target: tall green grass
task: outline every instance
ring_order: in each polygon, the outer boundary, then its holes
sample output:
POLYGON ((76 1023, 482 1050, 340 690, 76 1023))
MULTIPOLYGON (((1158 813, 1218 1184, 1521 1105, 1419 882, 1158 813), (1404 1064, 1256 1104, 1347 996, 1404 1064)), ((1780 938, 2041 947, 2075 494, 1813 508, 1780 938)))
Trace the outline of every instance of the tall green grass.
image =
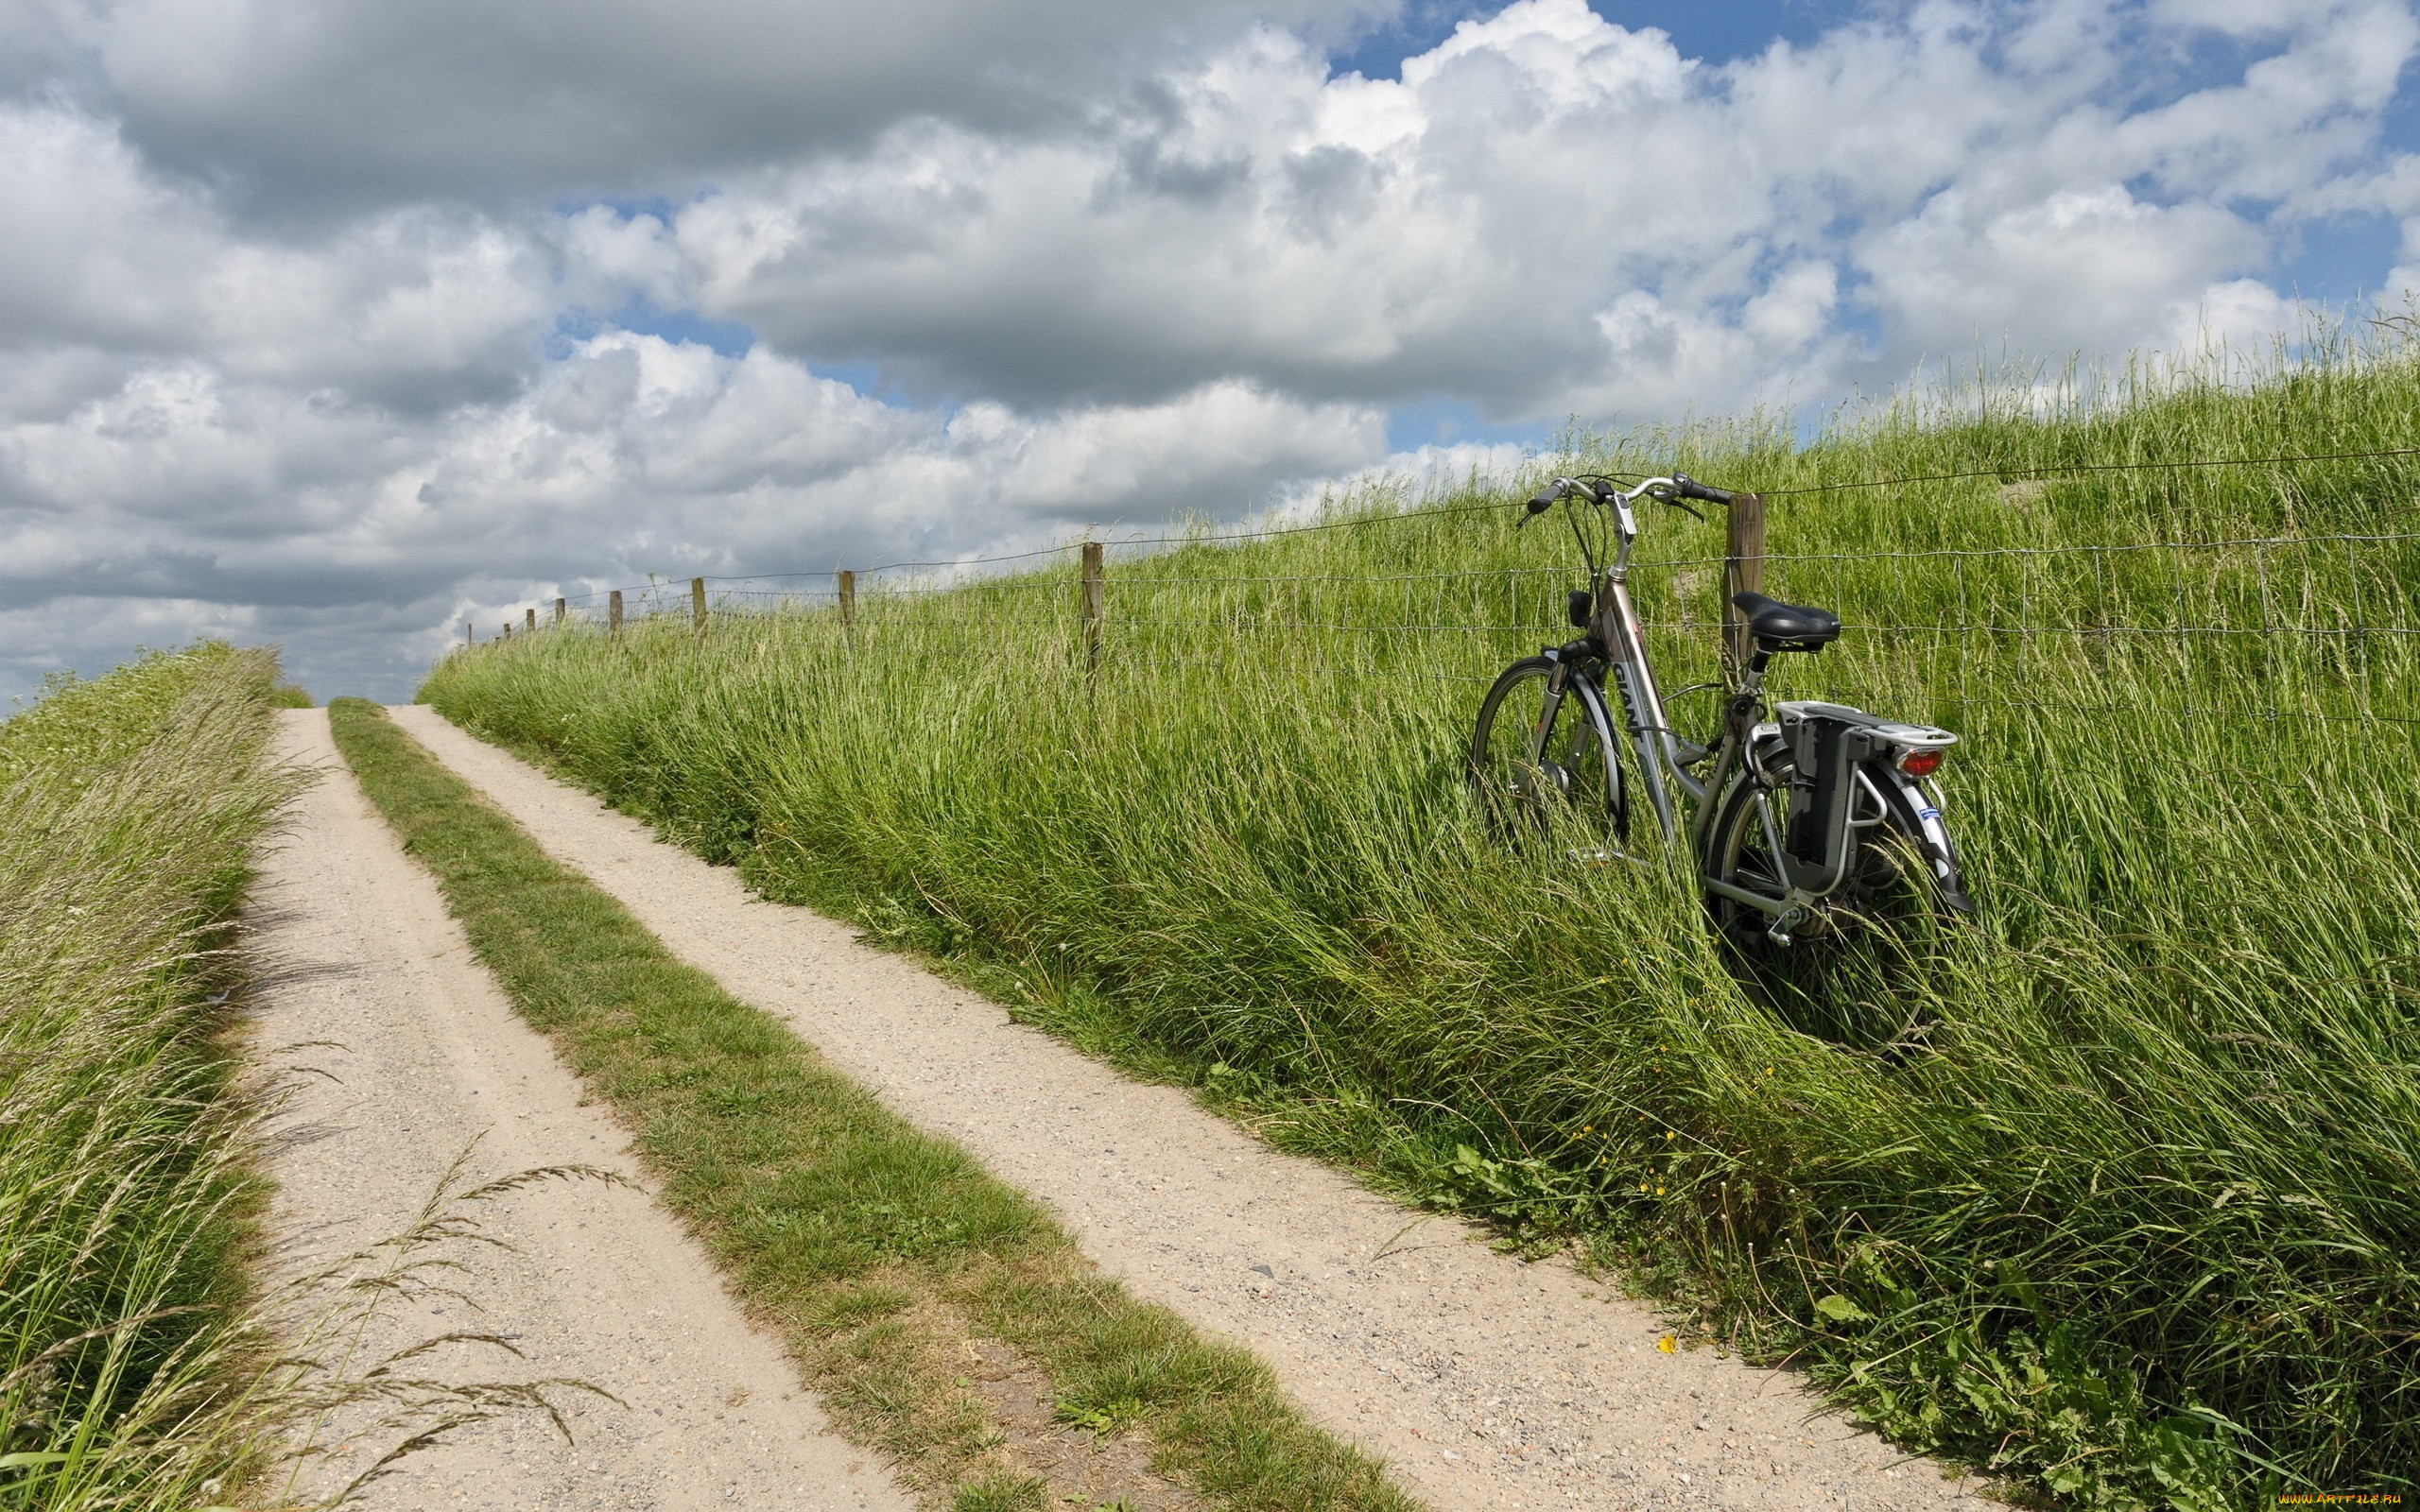
MULTIPOLYGON (((1040 1022, 1249 1110, 1279 1141, 1357 1161, 1385 1185, 1495 1215, 1526 1243, 1579 1236, 1763 1357, 1790 1356, 1903 1444, 1983 1463, 2079 1506, 2247 1506, 2283 1486, 2420 1490, 2420 633, 2419 458, 2077 474, 2033 469, 2420 446, 2420 366, 2402 351, 2326 344, 2248 383, 2137 370, 2095 403, 2041 384, 1908 400, 1803 439, 1762 419, 1575 441, 1537 469, 1685 470, 1722 486, 1773 490, 1770 592, 1838 609, 1852 627, 1841 646, 1779 669, 1783 696, 1835 696, 1962 733, 1945 779, 1982 913, 1892 1003, 1791 1005, 1754 990, 1714 946, 1682 871, 1573 867, 1494 852, 1461 789, 1461 753, 1484 681, 1506 659, 1559 639, 1571 550, 1547 527, 1513 531, 1520 480, 1338 502, 1322 530, 1112 557, 1099 669, 1087 675, 1072 569, 861 594, 854 627, 826 610, 633 623, 618 640, 580 627, 449 656, 424 692, 450 718, 542 757, 777 897, 836 908, 981 977, 1040 1022), (1877 1016, 1932 1022, 1922 1054, 1877 1057, 1841 1025, 1877 1016), (1980 478, 1780 497, 1782 489, 1970 471, 1980 478)), ((1720 526, 1656 510, 1638 579, 1668 689, 1713 675, 1720 526)), ((1685 729, 1710 719, 1703 694, 1674 700, 1685 729)))
POLYGON ((251 1167, 254 1106, 235 1076, 230 1000, 241 981, 232 931, 249 872, 248 853, 299 782, 263 759, 276 664, 271 655, 210 644, 148 657, 92 682, 61 681, 0 728, 0 1506, 191 1508, 214 1500, 274 1451, 279 1403, 266 1387, 273 1338, 263 1323, 247 1266, 257 1185, 251 1167))

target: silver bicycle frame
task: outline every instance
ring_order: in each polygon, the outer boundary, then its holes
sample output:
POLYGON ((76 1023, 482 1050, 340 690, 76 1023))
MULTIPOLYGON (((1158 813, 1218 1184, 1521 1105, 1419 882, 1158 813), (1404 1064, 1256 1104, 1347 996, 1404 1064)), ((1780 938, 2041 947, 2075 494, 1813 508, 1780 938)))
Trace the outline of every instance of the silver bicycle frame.
POLYGON ((1679 786, 1692 803, 1703 810, 1708 787, 1687 772, 1680 740, 1669 727, 1658 691, 1638 616, 1627 584, 1627 572, 1638 531, 1632 504, 1660 487, 1671 487, 1670 478, 1651 478, 1625 493, 1616 491, 1608 502, 1613 511, 1619 546, 1605 572, 1596 627, 1608 654, 1608 675, 1622 704, 1628 734, 1637 753, 1642 780, 1662 837, 1668 843, 1677 837, 1678 828, 1668 782, 1679 786))

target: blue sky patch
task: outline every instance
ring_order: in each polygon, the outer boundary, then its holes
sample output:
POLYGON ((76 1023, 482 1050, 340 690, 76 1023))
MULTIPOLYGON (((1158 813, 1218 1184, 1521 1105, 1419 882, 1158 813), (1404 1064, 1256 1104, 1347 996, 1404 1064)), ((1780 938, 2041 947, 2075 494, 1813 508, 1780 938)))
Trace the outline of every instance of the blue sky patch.
POLYGON ((672 343, 703 344, 725 357, 742 356, 757 343, 755 330, 743 322, 717 319, 687 309, 665 311, 645 301, 635 301, 606 316, 591 316, 581 312, 564 320, 562 330, 572 339, 583 339, 606 330, 618 329, 641 335, 651 335, 672 343))
MULTIPOLYGON (((1592 0, 1591 8, 1607 20, 1633 30, 1651 27, 1667 31, 1683 56, 1718 63, 1760 53, 1778 38, 1801 44, 1812 42, 1824 31, 1871 9, 1841 0, 1592 0)), ((1428 51, 1451 34, 1461 21, 1494 16, 1500 5, 1475 5, 1463 0, 1409 0, 1395 22, 1365 37, 1331 60, 1335 72, 1374 77, 1397 77, 1403 59, 1428 51)))
POLYGON ((1443 446, 1461 443, 1543 445, 1551 440, 1559 424, 1536 421, 1502 424, 1487 422, 1470 403, 1448 396, 1434 395, 1391 408, 1388 418, 1388 441, 1391 452, 1409 452, 1426 445, 1443 446))

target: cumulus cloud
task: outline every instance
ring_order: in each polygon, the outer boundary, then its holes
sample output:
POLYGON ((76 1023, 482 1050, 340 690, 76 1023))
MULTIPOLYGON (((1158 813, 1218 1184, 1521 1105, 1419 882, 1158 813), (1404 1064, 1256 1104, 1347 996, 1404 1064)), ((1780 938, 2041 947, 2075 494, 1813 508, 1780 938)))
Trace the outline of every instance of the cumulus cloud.
POLYGON ((913 0, 876 6, 824 0, 40 0, 18 7, 9 33, 50 65, 23 83, 75 86, 164 160, 230 171, 248 198, 277 206, 354 205, 387 197, 656 190, 736 165, 858 146, 901 121, 928 115, 1007 131, 1061 119, 1088 90, 1251 17, 1334 35, 1393 9, 1352 0, 1167 0, 1142 7, 1116 0, 913 0))
POLYGON ((1944 4, 1711 70, 1681 57, 1663 34, 1616 26, 1577 0, 1520 0, 1404 63, 1399 80, 1333 77, 1316 49, 1273 29, 1104 107, 1087 133, 1011 143, 939 123, 895 133, 867 155, 739 180, 687 206, 661 233, 683 257, 691 298, 791 349, 873 361, 935 392, 990 392, 1039 404, 1240 370, 1297 392, 1381 404, 1432 389, 1461 393, 1500 419, 1732 404, 1780 387, 1818 393, 1899 377, 1919 358, 2009 335, 2036 350, 2118 349, 2169 335, 2174 312, 2268 265, 2276 249, 2270 203, 2361 157, 2416 42, 2411 16, 2394 4, 2302 9, 2282 48, 2228 80, 2128 113, 2118 16, 2099 6, 2030 7, 2014 22, 1944 4), (1866 315, 1875 338, 1851 338, 1836 318, 1846 308, 1866 315))
POLYGON ((398 205, 306 237, 285 237, 233 225, 201 187, 159 172, 131 148, 111 123, 53 106, 0 108, 0 352, 35 353, 81 349, 136 363, 195 359, 232 376, 269 378, 301 389, 331 388, 375 403, 424 408, 510 394, 535 364, 534 344, 556 316, 551 254, 524 229, 444 205, 398 205))
MULTIPOLYGON (((1035 419, 989 403, 944 413, 890 405, 760 348, 735 359, 700 345, 618 332, 584 341, 508 404, 466 405, 429 421, 354 404, 320 404, 192 366, 148 371, 58 418, 0 428, 0 579, 22 598, 69 606, 73 625, 104 640, 134 624, 309 636, 304 667, 378 669, 398 679, 467 618, 488 624, 520 604, 661 575, 820 571, 901 559, 947 560, 1045 544, 1104 519, 1244 512, 1285 485, 1346 470, 1384 452, 1384 416, 1369 407, 1305 404, 1226 380, 1150 406, 1082 405, 1035 419)), ((56 652, 58 637, 25 618, 16 656, 22 674, 56 652)))
POLYGON ((734 0, 480 7, 458 0, 16 0, 0 14, 0 691, 193 629, 289 639, 305 676, 394 695, 461 619, 646 573, 784 572, 1021 548, 1098 523, 1305 507, 1325 484, 1514 465, 1518 443, 1388 451, 1389 411, 1443 399, 1503 427, 1662 419, 1759 402, 1822 405, 1985 346, 2052 356, 2258 340, 2295 318, 2277 274, 2297 240, 2355 215, 2400 218, 2407 249, 2377 281, 2420 289, 2420 159, 2381 145, 2420 36, 2410 1, 1902 0, 1819 36, 1711 66, 1571 0, 1485 5, 1387 77, 1336 72, 1336 41, 1393 12, 1391 0, 1196 0, 1145 9, 1089 0, 912 0, 877 9, 734 0))

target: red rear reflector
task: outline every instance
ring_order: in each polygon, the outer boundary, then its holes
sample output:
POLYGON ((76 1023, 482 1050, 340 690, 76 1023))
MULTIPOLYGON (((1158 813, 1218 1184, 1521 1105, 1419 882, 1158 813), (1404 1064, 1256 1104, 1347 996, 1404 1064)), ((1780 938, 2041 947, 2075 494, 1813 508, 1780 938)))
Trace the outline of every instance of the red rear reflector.
POLYGON ((1920 779, 1927 777, 1937 769, 1943 760, 1944 752, 1940 747, 1907 751, 1897 762, 1899 768, 1908 775, 1920 779))

